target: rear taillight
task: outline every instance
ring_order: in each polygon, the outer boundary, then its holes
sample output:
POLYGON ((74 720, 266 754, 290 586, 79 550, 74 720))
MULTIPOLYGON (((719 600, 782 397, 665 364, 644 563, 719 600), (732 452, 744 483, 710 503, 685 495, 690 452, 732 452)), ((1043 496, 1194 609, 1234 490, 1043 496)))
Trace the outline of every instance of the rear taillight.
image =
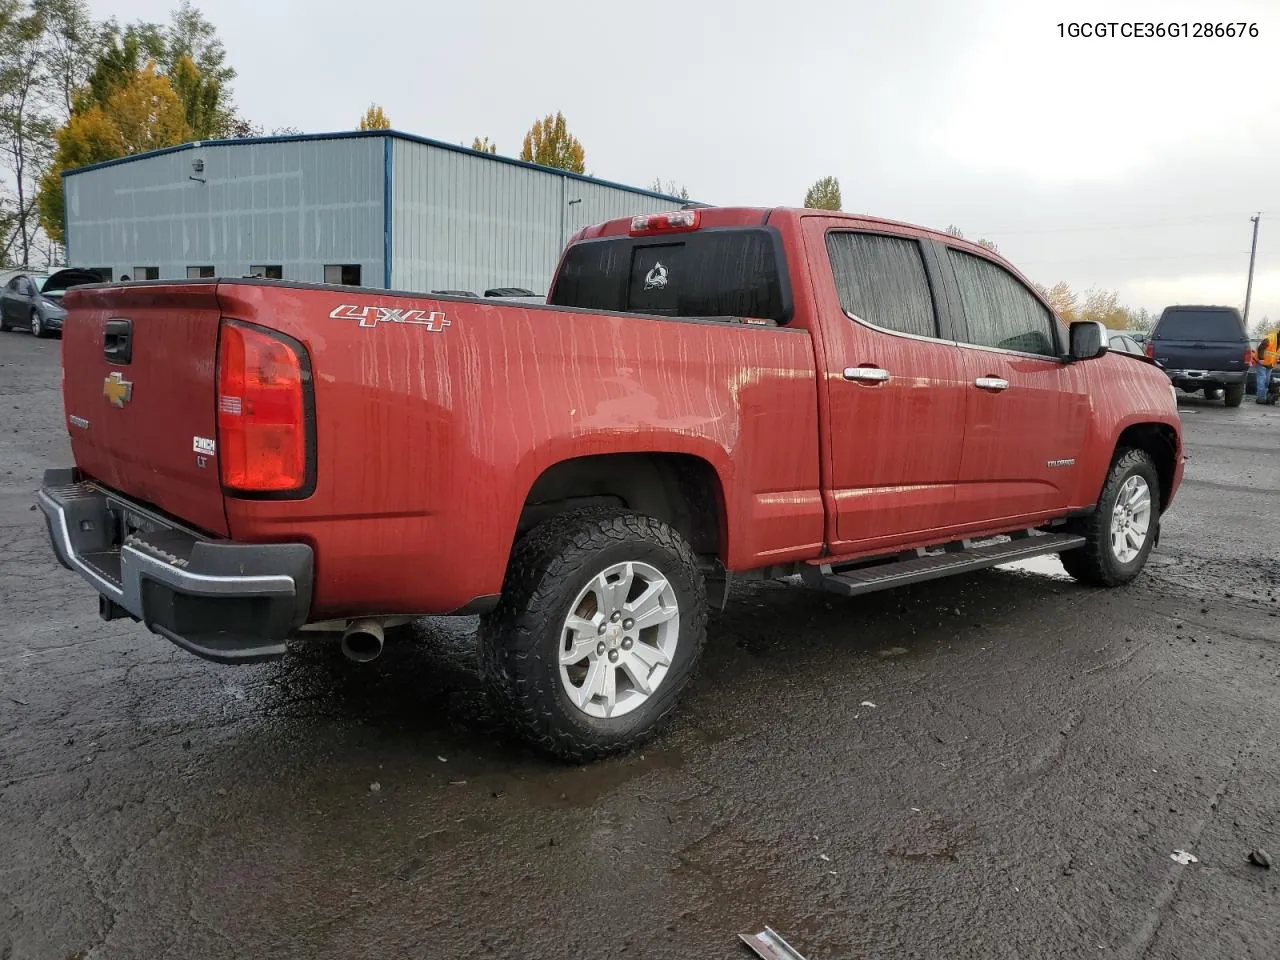
POLYGON ((1148 358, 1154 359, 1155 354, 1154 345, 1152 342, 1148 341, 1145 345, 1145 353, 1148 358))
POLYGON ((660 214, 642 215, 633 217, 630 229, 631 236, 663 233, 676 233, 696 231, 700 225, 700 211, 695 209, 660 214))
POLYGON ((254 327, 224 320, 221 330, 218 356, 217 403, 219 434, 217 448, 223 486, 232 491, 251 493, 278 493, 302 490, 308 479, 306 392, 303 359, 299 350, 285 340, 254 327))
POLYGON ((1247 366, 1251 366, 1254 362, 1255 352, 1250 346, 1246 346, 1244 354, 1244 364, 1247 366))

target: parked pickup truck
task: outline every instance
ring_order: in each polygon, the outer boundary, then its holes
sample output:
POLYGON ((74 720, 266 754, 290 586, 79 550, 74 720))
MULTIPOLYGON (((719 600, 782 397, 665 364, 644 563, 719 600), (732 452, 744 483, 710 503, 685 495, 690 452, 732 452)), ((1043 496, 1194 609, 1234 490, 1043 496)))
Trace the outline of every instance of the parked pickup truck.
POLYGON ((1222 390, 1226 407, 1238 407, 1242 403, 1253 353, 1240 312, 1233 307, 1211 306, 1172 306, 1165 308, 1146 346, 1147 355, 1163 366, 1176 387, 1187 392, 1203 392, 1207 399, 1222 390))
POLYGON ((325 629, 340 633, 348 657, 369 660, 381 650, 387 628, 419 614, 481 614, 479 641, 488 682, 514 722, 536 744, 578 762, 637 744, 671 711, 702 650, 709 606, 725 604, 732 579, 800 575, 808 585, 847 597, 1056 552, 1071 575, 1092 586, 1123 585, 1142 570, 1183 473, 1179 416, 1167 377, 1146 358, 1110 353, 1100 323, 1061 324, 1027 281, 994 253, 944 234, 887 221, 817 211, 707 208, 614 221, 579 231, 565 250, 545 306, 247 279, 99 286, 69 292, 64 341, 65 408, 75 467, 49 472, 38 496, 58 558, 97 589, 103 618, 130 617, 195 654, 231 664, 276 657, 325 629))

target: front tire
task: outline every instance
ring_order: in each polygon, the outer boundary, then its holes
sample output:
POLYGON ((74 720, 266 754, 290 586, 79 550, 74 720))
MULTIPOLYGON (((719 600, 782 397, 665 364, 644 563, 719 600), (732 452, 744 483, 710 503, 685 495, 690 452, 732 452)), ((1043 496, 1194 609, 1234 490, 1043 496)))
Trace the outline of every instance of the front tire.
POLYGON ((37 338, 44 338, 47 334, 42 320, 38 311, 33 310, 30 319, 30 330, 33 336, 37 338))
POLYGON ((1227 385, 1224 389, 1224 398, 1225 406, 1232 408, 1241 406, 1244 398, 1244 384, 1227 385))
POLYGON ((679 534, 660 520, 620 510, 596 509, 566 513, 537 526, 519 541, 511 557, 499 607, 482 619, 480 633, 481 660, 493 698, 525 738, 558 758, 581 763, 633 748, 652 736, 676 705, 679 694, 694 673, 704 643, 707 608, 703 581, 692 550, 679 534))
POLYGON ((1114 587, 1130 582, 1141 572, 1153 547, 1159 524, 1160 488, 1158 474, 1150 456, 1142 450, 1130 449, 1120 452, 1115 459, 1094 511, 1089 516, 1073 522, 1069 529, 1086 537, 1086 545, 1060 554, 1065 571, 1079 582, 1098 587, 1114 587))

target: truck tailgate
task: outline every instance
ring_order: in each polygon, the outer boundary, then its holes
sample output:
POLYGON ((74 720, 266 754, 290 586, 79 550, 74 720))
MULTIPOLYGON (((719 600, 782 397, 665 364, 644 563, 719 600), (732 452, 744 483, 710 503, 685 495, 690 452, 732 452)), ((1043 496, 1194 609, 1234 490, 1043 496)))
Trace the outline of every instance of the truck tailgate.
POLYGON ((1244 371, 1247 366, 1244 359, 1247 342, 1239 340, 1224 341, 1216 340, 1190 340, 1158 339, 1153 341, 1154 359, 1164 361, 1166 368, 1172 370, 1204 370, 1230 372, 1244 371))
POLYGON ((81 472, 126 496, 151 505, 211 534, 228 535, 216 453, 216 357, 221 313, 213 282, 76 290, 67 295, 68 316, 63 329, 63 400, 75 461, 81 472))

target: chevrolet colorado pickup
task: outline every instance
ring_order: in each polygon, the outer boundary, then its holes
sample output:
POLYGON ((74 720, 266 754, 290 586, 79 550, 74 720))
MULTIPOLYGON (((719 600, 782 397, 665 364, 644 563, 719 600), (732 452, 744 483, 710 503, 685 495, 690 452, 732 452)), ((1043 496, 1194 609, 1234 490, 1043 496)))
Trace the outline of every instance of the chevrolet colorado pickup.
POLYGON ((809 210, 708 208, 615 221, 580 230, 565 249, 545 306, 247 279, 80 288, 68 294, 63 344, 65 410, 75 466, 48 473, 38 497, 58 559, 96 588, 103 618, 131 618, 193 653, 230 664, 276 657, 320 631, 336 631, 353 660, 377 656, 387 628, 424 614, 477 614, 485 675, 514 724, 538 745, 567 760, 586 761, 640 743, 671 710, 702 652, 708 607, 726 603, 733 578, 798 576, 808 585, 848 597, 1052 552, 1084 584, 1121 585, 1142 571, 1183 473, 1179 418, 1168 378, 1146 358, 1110 352, 1100 323, 1061 324, 1028 281, 994 253, 945 234, 882 220, 809 210))

